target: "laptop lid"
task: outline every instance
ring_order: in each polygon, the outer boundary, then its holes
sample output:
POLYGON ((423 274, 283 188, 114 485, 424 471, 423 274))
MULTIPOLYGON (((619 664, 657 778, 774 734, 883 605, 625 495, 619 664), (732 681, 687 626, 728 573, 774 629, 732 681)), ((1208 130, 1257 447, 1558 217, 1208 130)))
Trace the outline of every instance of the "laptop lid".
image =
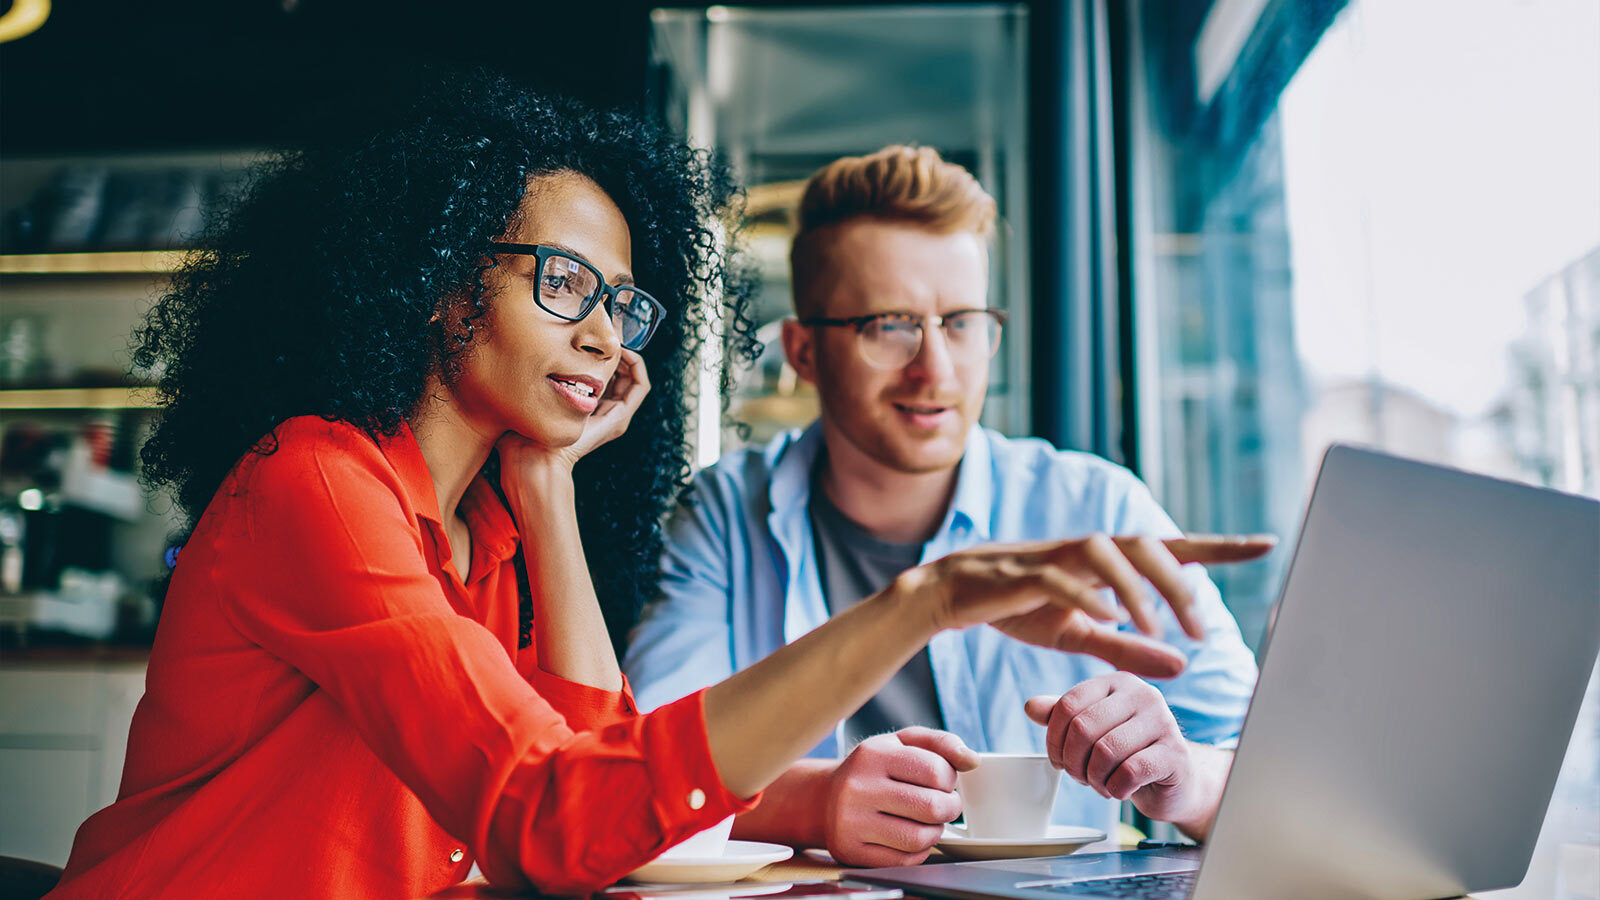
POLYGON ((1600 645, 1600 502, 1336 444, 1326 454, 1270 631, 1258 684, 1194 894, 1195 900, 1285 895, 1413 900, 1512 886, 1524 878, 1600 645))
MULTIPOLYGON (((1336 444, 1325 457, 1270 630, 1258 684, 1193 895, 1194 900, 1248 900, 1255 898, 1422 900, 1514 885, 1524 877, 1600 643, 1600 502, 1336 444)), ((922 866, 852 876, 947 896, 1050 897, 1045 881, 1105 877, 1103 862, 1062 856, 1057 867, 1044 860, 922 866)), ((1178 860, 1144 852, 1127 861, 1126 871, 1182 868, 1178 860)))

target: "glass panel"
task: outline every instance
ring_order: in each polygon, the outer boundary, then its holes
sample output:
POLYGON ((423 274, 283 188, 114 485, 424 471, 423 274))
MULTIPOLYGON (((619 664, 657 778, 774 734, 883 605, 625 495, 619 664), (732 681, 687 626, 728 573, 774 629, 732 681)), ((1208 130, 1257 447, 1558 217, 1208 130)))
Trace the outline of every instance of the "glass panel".
MULTIPOLYGON (((814 398, 783 361, 778 322, 791 313, 788 261, 794 207, 806 177, 839 156, 869 153, 891 143, 925 144, 970 169, 997 201, 1001 222, 991 255, 991 303, 1012 313, 1004 345, 994 363, 984 422, 1009 433, 1026 433, 1026 312, 1020 299, 1027 296, 1026 151, 1026 12, 1017 4, 802 9, 718 8, 689 10, 659 9, 652 13, 652 47, 657 105, 668 122, 695 143, 725 152, 748 189, 752 224, 744 239, 765 280, 756 308, 766 350, 752 371, 742 374, 733 416, 751 425, 750 439, 763 440, 783 429, 809 423, 817 413, 814 398)), ((724 446, 741 443, 738 433, 722 434, 724 446)))
MULTIPOLYGON (((1303 22, 1329 6, 1218 1, 1191 32, 1175 34, 1169 6, 1152 0, 1143 5, 1132 119, 1142 473, 1182 527, 1200 531, 1270 531, 1292 539, 1321 455, 1331 441, 1345 441, 1575 492, 1600 493, 1600 55, 1600 6, 1588 0, 1441 5, 1413 0, 1353 0, 1328 24, 1303 22), (1314 46, 1297 69, 1273 49, 1309 30, 1314 46), (1196 71, 1176 79, 1173 59, 1186 59, 1196 71), (1245 10, 1244 26, 1219 14, 1245 10), (1251 87, 1278 80, 1267 96, 1251 87)), ((1600 864, 1600 738, 1594 681, 1523 896, 1573 896, 1600 864)), ((1249 641, 1258 643, 1288 555, 1276 554, 1268 563, 1213 572, 1249 641)))

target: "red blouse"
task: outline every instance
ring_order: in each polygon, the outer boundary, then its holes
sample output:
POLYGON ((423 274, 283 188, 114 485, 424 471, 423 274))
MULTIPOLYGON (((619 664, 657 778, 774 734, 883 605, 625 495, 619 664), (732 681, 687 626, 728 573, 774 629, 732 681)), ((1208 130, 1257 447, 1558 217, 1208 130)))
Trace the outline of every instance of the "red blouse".
POLYGON ((465 579, 453 567, 426 461, 409 429, 378 444, 350 425, 303 416, 281 424, 275 454, 247 454, 214 497, 180 555, 151 654, 145 694, 133 720, 119 798, 80 827, 57 897, 419 897, 463 880, 475 859, 491 882, 574 894, 610 883, 685 836, 754 805, 725 789, 709 755, 701 693, 640 716, 626 685, 616 694, 565 680, 540 669, 535 646, 519 650, 514 520, 481 477, 460 504, 474 543, 465 579))

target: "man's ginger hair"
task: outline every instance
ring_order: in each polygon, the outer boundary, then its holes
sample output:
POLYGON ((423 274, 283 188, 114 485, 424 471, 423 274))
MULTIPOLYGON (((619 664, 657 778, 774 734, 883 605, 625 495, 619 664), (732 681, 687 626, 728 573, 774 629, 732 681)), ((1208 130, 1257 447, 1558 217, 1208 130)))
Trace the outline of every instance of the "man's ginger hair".
POLYGON ((997 204, 967 169, 945 160, 933 148, 892 145, 865 156, 839 158, 813 174, 806 185, 798 208, 797 229, 790 255, 794 302, 800 316, 815 314, 817 303, 812 295, 825 263, 827 236, 839 224, 860 218, 914 225, 941 234, 970 231, 986 239, 993 233, 997 204))

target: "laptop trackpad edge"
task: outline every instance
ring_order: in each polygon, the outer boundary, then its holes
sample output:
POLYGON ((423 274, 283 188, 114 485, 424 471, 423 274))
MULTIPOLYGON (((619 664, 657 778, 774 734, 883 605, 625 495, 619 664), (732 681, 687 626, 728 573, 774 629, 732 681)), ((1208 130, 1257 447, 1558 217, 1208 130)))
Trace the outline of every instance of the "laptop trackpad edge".
POLYGON ((1076 880, 1123 876, 1173 873, 1194 870, 1199 866, 1200 852, 1150 850, 1114 852, 1045 858, 964 863, 962 867, 987 868, 1018 876, 1017 889, 1076 880))

